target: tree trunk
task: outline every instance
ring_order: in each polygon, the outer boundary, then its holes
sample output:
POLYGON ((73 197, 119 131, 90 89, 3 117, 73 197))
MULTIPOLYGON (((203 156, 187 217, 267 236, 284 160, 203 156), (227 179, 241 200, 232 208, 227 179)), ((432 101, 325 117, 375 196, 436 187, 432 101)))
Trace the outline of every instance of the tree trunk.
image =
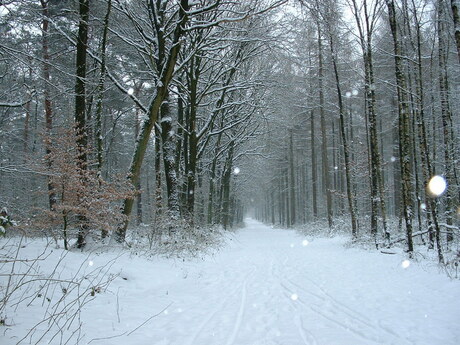
POLYGON ((214 156, 211 165, 209 183, 208 203, 207 224, 214 224, 214 208, 215 210, 214 203, 216 180, 217 175, 216 172, 218 160, 218 155, 220 147, 221 137, 222 139, 222 133, 220 133, 217 138, 216 145, 214 151, 214 156))
MULTIPOLYGON (((425 112, 423 78, 422 55, 422 48, 421 41, 422 37, 421 32, 421 24, 418 18, 416 10, 413 11, 415 20, 416 35, 417 69, 415 76, 416 80, 416 113, 417 132, 422 168, 422 172, 423 180, 427 183, 432 176, 433 172, 429 151, 425 121, 425 112)), ((434 240, 436 237, 438 255, 438 259, 441 264, 444 260, 440 240, 440 229, 438 221, 438 217, 436 203, 429 194, 425 184, 425 192, 426 210, 428 219, 429 237, 429 245, 432 249, 434 246, 434 240)))
POLYGON ((179 195, 179 187, 175 164, 175 151, 176 145, 175 138, 175 134, 172 129, 172 120, 169 107, 168 98, 166 98, 161 108, 161 130, 162 146, 163 162, 167 191, 167 196, 168 214, 173 220, 177 220, 180 218, 179 195))
POLYGON ((410 111, 407 96, 407 85, 402 63, 402 52, 398 36, 395 8, 394 0, 385 0, 388 8, 389 22, 393 38, 395 67, 395 72, 397 87, 399 123, 400 152, 401 168, 401 186, 403 206, 403 213, 406 227, 407 249, 410 256, 412 256, 413 251, 412 228, 413 213, 412 198, 411 154, 410 129, 410 111))
POLYGON ((233 161, 234 145, 234 141, 232 140, 229 145, 229 149, 227 158, 225 166, 225 169, 222 181, 222 223, 223 228, 226 229, 228 228, 230 219, 230 189, 231 177, 233 161))
MULTIPOLYGON (((445 178, 449 187, 446 191, 446 224, 450 226, 453 224, 453 217, 455 213, 454 206, 454 200, 453 189, 455 185, 454 178, 453 139, 451 135, 451 126, 452 120, 449 97, 449 85, 447 67, 447 31, 445 23, 446 18, 444 4, 443 0, 439 0, 437 5, 438 7, 438 38, 439 84, 441 114, 443 134, 444 154, 445 178)), ((452 229, 448 226, 447 233, 447 243, 453 241, 452 229)))
POLYGON ((78 134, 77 144, 78 144, 80 152, 80 157, 82 162, 86 163, 87 159, 86 154, 87 143, 86 122, 86 61, 88 41, 89 2, 89 0, 79 0, 79 23, 77 39, 76 56, 76 76, 75 95, 76 93, 75 102, 75 121, 78 134))
MULTIPOLYGON (((51 148, 52 144, 51 139, 51 133, 53 126, 53 112, 50 97, 49 85, 51 84, 50 70, 49 42, 48 38, 49 34, 49 4, 48 0, 41 0, 42 12, 43 17, 42 22, 42 47, 43 65, 44 93, 45 124, 46 133, 45 146, 45 151, 48 156, 51 152, 51 148)), ((50 177, 47 177, 48 197, 49 206, 50 210, 53 210, 56 203, 56 194, 50 177)), ((48 160, 47 163, 48 168, 51 168, 52 162, 48 160)))
POLYGON ((460 13, 459 15, 460 2, 457 0, 451 0, 451 6, 453 18, 455 34, 455 38, 456 42, 458 57, 459 63, 460 61, 460 13))
POLYGON ((290 183, 289 187, 290 203, 290 220, 291 226, 295 225, 296 223, 296 200, 295 189, 296 189, 294 169, 294 159, 293 136, 293 131, 291 128, 290 132, 290 136, 289 157, 289 179, 290 183))
MULTIPOLYGON (((137 210, 136 217, 136 225, 139 225, 138 226, 142 223, 143 219, 143 214, 142 210, 143 208, 142 197, 141 178, 139 178, 135 186, 136 192, 137 192, 136 199, 137 210)), ((140 129, 140 115, 141 111, 138 106, 137 108, 136 106, 135 121, 135 141, 138 138, 140 129)), ((134 93, 137 97, 139 93, 141 86, 141 85, 135 87, 134 93)))
MULTIPOLYGON (((173 75, 181 45, 181 39, 185 29, 185 25, 187 21, 187 12, 189 8, 188 0, 181 0, 178 16, 178 21, 174 31, 172 42, 167 57, 163 62, 158 70, 161 71, 160 77, 156 89, 156 93, 152 100, 149 108, 148 117, 144 122, 141 129, 130 166, 128 176, 129 181, 135 186, 139 178, 140 170, 147 147, 151 132, 157 120, 161 105, 167 94, 169 85, 173 75)), ((129 220, 133 205, 133 198, 126 198, 123 203, 122 212, 126 218, 118 227, 116 233, 116 239, 119 243, 124 241, 129 220)))
MULTIPOLYGON (((76 56, 76 65, 75 106, 75 124, 77 132, 77 142, 79 153, 79 165, 82 170, 87 170, 87 139, 88 141, 86 123, 86 59, 88 43, 89 2, 89 0, 79 0, 79 23, 77 39, 76 56)), ((87 221, 84 216, 79 216, 80 222, 80 227, 77 242, 77 247, 81 248, 86 244, 85 239, 88 228, 87 221)), ((81 177, 83 180, 84 176, 81 177)))
MULTIPOLYGON (((106 56, 107 40, 109 24, 110 15, 112 6, 112 0, 108 0, 107 5, 107 9, 106 14, 104 18, 104 23, 102 40, 101 45, 101 60, 100 73, 98 85, 98 90, 96 110, 95 128, 96 142, 97 160, 99 175, 102 176, 103 156, 103 139, 102 128, 103 124, 102 121, 103 101, 105 88, 106 66, 106 56)), ((103 231, 103 238, 108 234, 103 231)))
POLYGON ((163 210, 162 180, 161 165, 161 135, 159 130, 155 127, 155 164, 155 221, 158 222, 163 210))
POLYGON ((189 105, 190 109, 189 125, 188 129, 189 135, 188 137, 189 141, 189 151, 188 168, 186 172, 187 176, 187 211, 191 221, 193 222, 194 213, 195 195, 196 178, 198 141, 196 124, 197 108, 198 107, 197 100, 197 90, 200 73, 200 57, 196 57, 191 60, 190 70, 188 74, 190 101, 189 105))
POLYGON ((333 38, 334 37, 330 36, 330 45, 332 60, 336 82, 336 86, 338 98, 339 108, 340 129, 340 133, 343 147, 345 164, 346 190, 349 209, 351 220, 352 229, 352 233, 353 239, 357 239, 357 225, 356 214, 354 204, 354 195, 352 191, 351 172, 351 164, 350 160, 349 147, 345 132, 345 122, 344 117, 345 107, 344 109, 342 94, 340 85, 340 81, 334 48, 333 42, 333 38))
POLYGON ((356 1, 352 0, 353 12, 358 29, 364 64, 366 115, 367 133, 368 137, 370 182, 371 196, 371 233, 376 237, 378 230, 378 216, 379 206, 382 219, 385 237, 389 237, 387 230, 386 211, 381 156, 379 145, 376 111, 376 102, 372 48, 372 37, 375 27, 378 3, 373 3, 374 8, 369 8, 366 1, 362 2, 362 7, 358 6, 356 1), (363 16, 359 16, 361 11, 363 11, 363 16))
POLYGON ((320 120, 322 141, 321 145, 322 155, 322 170, 323 182, 326 194, 326 198, 327 216, 328 221, 329 229, 331 229, 333 225, 333 220, 332 199, 330 182, 329 169, 327 143, 326 123, 325 118, 325 109, 324 90, 323 81, 324 77, 323 62, 323 56, 322 41, 320 25, 318 24, 318 54, 319 63, 318 78, 319 86, 318 84, 319 92, 320 120))

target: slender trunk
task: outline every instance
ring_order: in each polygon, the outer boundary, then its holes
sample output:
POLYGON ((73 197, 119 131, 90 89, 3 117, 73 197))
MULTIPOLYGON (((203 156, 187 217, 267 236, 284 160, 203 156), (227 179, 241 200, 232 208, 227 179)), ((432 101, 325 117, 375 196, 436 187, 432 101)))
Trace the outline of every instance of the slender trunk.
MULTIPOLYGON (((103 105, 103 101, 105 88, 106 66, 106 54, 108 30, 109 25, 109 21, 112 5, 112 0, 108 0, 107 5, 107 9, 106 14, 104 18, 104 23, 102 39, 101 44, 101 62, 99 79, 97 89, 97 98, 95 120, 95 135, 96 147, 97 165, 98 175, 102 178, 103 156, 103 136, 102 132, 103 124, 102 119, 103 105)), ((108 234, 107 230, 102 230, 101 233, 102 238, 106 238, 108 234)))
POLYGON ((161 130, 162 146, 163 162, 167 191, 167 202, 169 215, 174 221, 180 218, 179 196, 179 188, 175 165, 175 147, 176 149, 175 135, 172 129, 172 121, 168 99, 167 97, 161 108, 161 130))
MULTIPOLYGON (((24 159, 27 159, 27 155, 29 151, 29 134, 30 130, 31 108, 31 100, 29 100, 25 105, 25 114, 24 125, 23 142, 24 140, 23 147, 24 159)), ((29 80, 32 80, 32 74, 33 70, 30 64, 29 71, 29 80)), ((33 93, 29 92, 29 97, 31 97, 33 93)))
POLYGON ((379 145, 376 110, 376 101, 372 55, 372 51, 370 37, 368 37, 367 49, 365 55, 365 71, 366 79, 365 83, 366 99, 369 122, 369 131, 371 166, 371 190, 373 215, 371 231, 375 236, 377 233, 377 222, 378 210, 380 209, 385 237, 390 236, 387 231, 386 212, 384 189, 382 171, 382 165, 379 145))
POLYGON ((459 15, 460 9, 460 2, 457 0, 451 0, 451 6, 453 18, 455 34, 455 38, 456 42, 458 57, 459 63, 460 61, 460 13, 459 15))
POLYGON ((86 119, 86 63, 88 39, 89 4, 89 0, 79 0, 79 13, 80 15, 78 31, 76 53, 76 76, 75 95, 76 93, 75 102, 75 118, 76 128, 78 132, 78 137, 77 142, 80 152, 80 158, 83 163, 86 163, 87 158, 87 154, 86 150, 87 146, 86 119))
MULTIPOLYGON (((284 194, 284 207, 286 220, 286 224, 287 228, 292 226, 291 217, 290 207, 289 188, 289 172, 287 168, 283 168, 283 180, 284 184, 283 188, 284 194)), ((284 166, 287 166, 288 162, 288 158, 286 156, 284 166)))
MULTIPOLYGON (((417 52, 416 94, 417 98, 416 116, 418 140, 420 149, 420 154, 422 166, 422 172, 423 180, 427 182, 432 175, 432 168, 430 158, 425 121, 424 90, 423 83, 423 75, 421 41, 420 23, 417 17, 415 17, 416 24, 417 52)), ((435 237, 433 233, 433 227, 438 238, 440 231, 438 219, 436 204, 432 198, 428 195, 428 191, 425 185, 425 191, 426 209, 428 218, 429 238, 430 248, 435 246, 433 245, 435 237)), ((442 263, 443 259, 442 249, 439 243, 437 245, 439 262, 442 263)), ((413 2, 413 6, 415 9, 415 5, 413 2)))
POLYGON ((290 136, 289 159, 289 175, 290 184, 289 188, 290 200, 290 213, 291 225, 295 225, 296 223, 296 198, 295 189, 296 189, 294 169, 294 160, 293 137, 293 130, 291 130, 290 132, 290 136))
POLYGON ((330 36, 330 46, 335 77, 336 81, 336 86, 338 98, 339 107, 340 129, 340 133, 344 152, 345 168, 346 187, 347 197, 350 215, 351 219, 352 231, 352 235, 355 240, 357 237, 357 225, 356 214, 354 204, 354 195, 352 191, 351 172, 351 165, 350 158, 348 141, 346 137, 345 130, 345 124, 344 115, 345 109, 344 107, 342 93, 340 85, 340 81, 334 48, 333 42, 333 38, 330 36))
POLYGON ((322 141, 321 145, 322 155, 322 170, 324 187, 326 192, 326 198, 327 216, 329 228, 331 229, 333 225, 333 220, 332 199, 330 182, 328 158, 327 143, 326 123, 325 118, 325 109, 324 90, 323 81, 324 77, 323 62, 323 55, 321 31, 319 24, 318 25, 318 54, 319 63, 318 78, 319 86, 318 84, 319 92, 320 120, 322 141))
POLYGON ((399 122, 400 153, 401 167, 401 187, 403 203, 403 211, 406 227, 406 235, 409 255, 412 256, 413 251, 412 228, 413 213, 412 196, 411 156, 410 127, 410 112, 407 97, 407 85, 402 63, 402 52, 398 36, 395 8, 394 0, 386 0, 388 10, 390 26, 393 38, 395 66, 395 72, 397 87, 399 122))
MULTIPOLYGON (((77 39, 76 56, 76 70, 75 101, 75 124, 78 136, 77 137, 77 142, 79 153, 79 165, 82 170, 87 170, 87 145, 88 141, 86 123, 86 60, 88 41, 89 2, 89 0, 79 0, 79 23, 77 39)), ((80 226, 77 242, 77 247, 81 248, 86 244, 85 239, 88 228, 87 221, 84 216, 79 216, 80 226)), ((81 176, 82 180, 85 177, 81 176)))
MULTIPOLYGON (((108 0, 107 5, 107 9, 106 14, 104 18, 104 25, 101 46, 101 60, 100 73, 97 91, 98 91, 97 100, 96 111, 95 128, 96 142, 97 160, 99 175, 102 176, 103 156, 103 139, 102 128, 103 126, 102 121, 103 101, 105 88, 106 66, 106 55, 107 41, 109 22, 112 5, 112 0, 108 0)), ((108 235, 103 232, 103 236, 108 235)))
POLYGON ((279 223, 280 225, 284 225, 284 221, 283 202, 283 195, 282 188, 283 190, 282 182, 282 178, 280 174, 278 172, 276 182, 277 182, 278 198, 278 213, 279 223))
POLYGON ((229 149, 225 166, 225 169, 222 181, 222 225, 226 230, 229 226, 230 214, 230 188, 232 168, 233 162, 234 146, 235 144, 233 140, 229 143, 229 149))
MULTIPOLYGON (((49 5, 48 0, 41 0, 42 12, 43 17, 42 24, 42 43, 43 65, 44 93, 45 124, 46 134, 45 147, 45 151, 48 156, 51 152, 51 148, 52 144, 51 139, 51 133, 53 126, 53 112, 50 97, 49 85, 51 84, 50 70, 49 39, 48 41, 49 31, 49 5)), ((56 193, 50 177, 47 178, 48 196, 49 206, 50 210, 53 210, 56 203, 56 193)), ((52 161, 48 160, 47 163, 48 168, 51 168, 52 161)))
POLYGON ((184 138, 184 130, 185 126, 184 119, 184 102, 182 97, 185 93, 181 87, 181 80, 179 79, 178 87, 177 85, 178 90, 177 105, 177 112, 178 116, 177 121, 178 125, 177 134, 176 157, 176 172, 179 177, 181 165, 182 149, 184 138))
POLYGON ((220 144, 222 135, 221 132, 218 136, 214 152, 214 155, 211 166, 209 184, 208 203, 207 224, 214 224, 214 201, 216 181, 217 176, 216 172, 218 160, 218 153, 220 148, 220 144))
POLYGON ((159 221, 159 217, 162 213, 163 206, 162 185, 161 161, 161 135, 159 130, 155 127, 155 186, 155 221, 159 221))
POLYGON ((311 161, 312 183, 312 195, 313 219, 316 220, 318 216, 317 197, 317 186, 318 182, 317 171, 317 160, 316 153, 315 134, 314 111, 315 110, 311 110, 310 115, 311 139, 311 161))
POLYGON ((197 149, 198 143, 196 123, 197 109, 198 106, 197 101, 197 91, 200 72, 200 57, 194 57, 191 62, 188 80, 189 81, 190 105, 189 103, 190 111, 188 133, 189 131, 189 157, 188 161, 189 165, 186 172, 187 176, 187 211, 191 221, 193 220, 195 199, 196 174, 197 164, 197 149))
MULTIPOLYGON (((136 218, 136 223, 138 226, 142 223, 143 219, 142 220, 143 216, 142 207, 143 209, 142 197, 141 178, 139 178, 135 186, 135 188, 137 193, 136 200, 137 209, 136 218)), ((141 111, 137 106, 135 116, 135 141, 138 138, 140 129, 140 115, 141 111)), ((140 86, 136 88, 134 92, 137 97, 138 95, 140 87, 140 86)))
MULTIPOLYGON (((446 40, 447 30, 444 22, 446 18, 444 5, 442 0, 438 0, 438 18, 437 22, 438 26, 438 44, 439 78, 439 85, 442 125, 443 133, 444 155, 445 177, 449 187, 446 191, 446 222, 450 227, 453 223, 454 209, 454 200, 453 189, 455 184, 454 181, 454 160, 452 156, 453 139, 451 135, 451 113, 449 97, 449 85, 447 69, 447 44, 446 40)), ((453 241, 452 229, 448 226, 447 233, 447 239, 448 243, 453 241)))
POLYGON ((379 147, 376 110, 376 102, 373 61, 372 52, 372 37, 376 22, 377 8, 378 4, 374 3, 370 9, 368 4, 365 0, 360 7, 355 0, 352 0, 353 10, 359 33, 359 37, 363 55, 365 78, 365 88, 366 118, 369 154, 369 163, 371 198, 371 233, 376 237, 378 230, 378 210, 380 209, 385 237, 390 237, 387 229, 385 196, 384 191, 384 185, 382 169, 381 154, 379 147), (362 10, 363 18, 359 15, 362 10))
MULTIPOLYGON (((66 211, 64 210, 62 211, 63 219, 63 235, 64 249, 67 250, 68 250, 68 236, 67 232, 68 224, 68 215, 66 211)), ((64 186, 62 186, 61 201, 64 203, 66 201, 65 194, 65 190, 64 186)))

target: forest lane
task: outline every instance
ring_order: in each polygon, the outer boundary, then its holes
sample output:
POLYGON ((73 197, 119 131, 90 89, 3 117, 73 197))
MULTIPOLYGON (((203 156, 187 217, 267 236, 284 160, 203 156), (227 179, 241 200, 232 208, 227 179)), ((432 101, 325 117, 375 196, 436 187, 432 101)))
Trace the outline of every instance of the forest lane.
MULTIPOLYGON (((137 277, 136 287, 126 286, 126 282, 118 282, 121 309, 125 311, 136 307, 136 321, 123 316, 113 333, 131 328, 151 314, 168 306, 162 313, 123 341, 134 344, 245 345, 347 344, 351 345, 394 344, 455 344, 460 335, 456 322, 460 319, 458 282, 451 282, 441 274, 426 271, 415 263, 405 269, 400 265, 403 258, 360 249, 345 248, 345 238, 305 238, 289 230, 274 229, 252 220, 246 220, 246 227, 233 236, 230 244, 214 256, 191 262, 153 262, 148 270, 154 274, 150 279, 154 284, 143 283, 140 273, 124 269, 128 276, 137 277)), ((94 344, 118 344, 115 339, 99 341, 94 344)))

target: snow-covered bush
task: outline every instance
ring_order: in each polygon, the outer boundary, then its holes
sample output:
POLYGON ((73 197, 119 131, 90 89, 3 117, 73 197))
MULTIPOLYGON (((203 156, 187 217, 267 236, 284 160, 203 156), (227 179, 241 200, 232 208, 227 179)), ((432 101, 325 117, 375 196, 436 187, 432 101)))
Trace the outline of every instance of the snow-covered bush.
POLYGON ((224 232, 221 226, 206 226, 192 225, 188 220, 181 218, 172 220, 170 215, 166 213, 158 216, 153 224, 138 227, 130 232, 128 240, 134 252, 140 252, 171 257, 194 257, 220 247, 223 243, 224 232))

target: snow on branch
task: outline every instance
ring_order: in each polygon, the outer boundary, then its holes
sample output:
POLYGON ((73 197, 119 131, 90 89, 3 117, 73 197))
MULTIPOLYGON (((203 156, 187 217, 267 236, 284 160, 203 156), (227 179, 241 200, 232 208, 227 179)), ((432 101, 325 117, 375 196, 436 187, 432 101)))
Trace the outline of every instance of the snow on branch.
MULTIPOLYGON (((288 2, 285 0, 278 0, 264 8, 260 10, 254 11, 250 10, 243 12, 239 12, 235 11, 236 16, 232 17, 229 16, 220 18, 214 21, 198 23, 186 29, 186 31, 190 31, 194 30, 210 28, 211 27, 226 23, 234 23, 243 21, 249 18, 263 14, 276 8, 288 2)), ((191 16, 197 13, 203 13, 205 8, 200 9, 194 11, 189 11, 188 15, 191 16)), ((219 4, 219 1, 215 2, 219 4)))
MULTIPOLYGON (((128 96, 136 105, 140 109, 145 113, 147 113, 147 109, 135 95, 130 93, 128 88, 124 87, 115 77, 106 66, 106 74, 109 78, 120 91, 128 96)), ((50 21, 53 25, 63 36, 65 38, 72 44, 76 46, 76 41, 72 38, 60 28, 61 27, 51 20, 50 21)), ((100 57, 90 49, 88 48, 87 53, 99 64, 103 63, 102 62, 100 57)))
POLYGON ((31 100, 29 99, 21 102, 14 102, 12 103, 0 101, 0 107, 5 107, 10 108, 21 107, 23 106, 31 100))

